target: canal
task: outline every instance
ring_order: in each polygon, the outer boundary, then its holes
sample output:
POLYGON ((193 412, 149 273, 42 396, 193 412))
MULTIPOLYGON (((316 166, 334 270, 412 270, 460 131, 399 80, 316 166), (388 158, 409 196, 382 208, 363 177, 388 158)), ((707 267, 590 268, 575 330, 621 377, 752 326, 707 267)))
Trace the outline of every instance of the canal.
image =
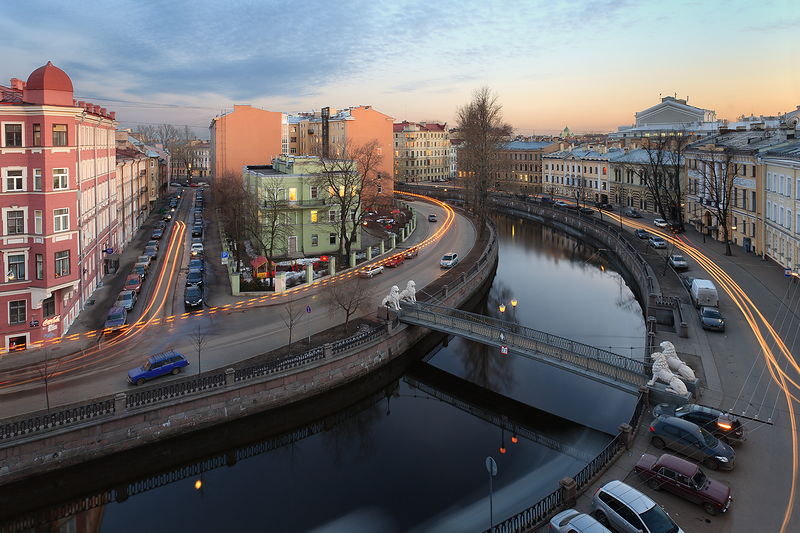
MULTIPOLYGON (((51 525, 71 531, 315 531, 319 532, 476 531, 489 527, 489 481, 484 459, 493 456, 499 469, 493 481, 494 522, 521 510, 557 488, 560 478, 577 472, 608 443, 620 424, 630 419, 636 398, 620 391, 525 358, 500 355, 497 350, 454 338, 423 354, 404 376, 386 385, 386 392, 343 412, 336 422, 325 422, 269 449, 196 474, 185 474, 152 489, 62 519, 51 525), (519 436, 487 421, 492 416, 513 416, 531 432, 546 437, 543 442, 519 436)), ((643 356, 645 326, 640 306, 620 274, 612 270, 602 253, 557 230, 515 218, 499 216, 495 219, 500 241, 498 273, 478 311, 638 359, 643 356)), ((215 438, 224 443, 227 434, 220 430, 215 438)))

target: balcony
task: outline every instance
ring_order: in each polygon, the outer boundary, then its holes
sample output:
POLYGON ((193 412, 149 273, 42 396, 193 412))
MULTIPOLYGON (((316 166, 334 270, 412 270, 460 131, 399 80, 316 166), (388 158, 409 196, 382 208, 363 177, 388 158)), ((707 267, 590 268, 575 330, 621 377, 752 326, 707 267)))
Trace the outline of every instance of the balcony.
POLYGON ((322 207, 329 204, 328 203, 329 198, 321 198, 302 200, 292 200, 264 201, 263 208, 303 208, 322 207))

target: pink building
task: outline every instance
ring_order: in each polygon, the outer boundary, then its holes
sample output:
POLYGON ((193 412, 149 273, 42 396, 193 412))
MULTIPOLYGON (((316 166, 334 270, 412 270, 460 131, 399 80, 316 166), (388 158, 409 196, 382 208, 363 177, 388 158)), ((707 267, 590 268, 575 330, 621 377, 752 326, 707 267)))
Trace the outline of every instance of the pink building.
POLYGON ((106 255, 116 251, 119 244, 116 202, 115 114, 97 105, 73 100, 73 85, 67 74, 49 62, 31 73, 27 82, 14 78, 9 87, 0 86, 0 209, 2 216, 2 233, 0 237, 0 259, 3 269, 0 278, 0 349, 18 349, 41 340, 56 337, 65 333, 107 270, 106 255))

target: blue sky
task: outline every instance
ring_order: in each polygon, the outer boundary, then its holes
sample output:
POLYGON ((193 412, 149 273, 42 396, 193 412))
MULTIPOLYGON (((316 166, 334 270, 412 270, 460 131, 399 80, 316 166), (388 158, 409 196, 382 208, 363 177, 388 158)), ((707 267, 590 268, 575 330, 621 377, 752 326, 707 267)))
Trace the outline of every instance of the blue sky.
POLYGON ((201 133, 214 115, 236 103, 248 103, 274 110, 291 111, 369 104, 399 120, 453 120, 456 111, 477 87, 488 85, 499 95, 507 120, 522 133, 548 133, 568 125, 576 131, 604 131, 633 121, 633 113, 657 103, 659 94, 677 94, 693 104, 716 110, 720 117, 788 111, 800 104, 799 56, 800 2, 794 0, 705 2, 684 0, 551 2, 553 1, 471 2, 278 1, 274 2, 150 2, 46 2, 4 3, 0 23, 4 44, 0 84, 12 77, 23 78, 50 59, 72 77, 77 96, 96 101, 116 111, 121 122, 169 122, 193 125, 201 133))

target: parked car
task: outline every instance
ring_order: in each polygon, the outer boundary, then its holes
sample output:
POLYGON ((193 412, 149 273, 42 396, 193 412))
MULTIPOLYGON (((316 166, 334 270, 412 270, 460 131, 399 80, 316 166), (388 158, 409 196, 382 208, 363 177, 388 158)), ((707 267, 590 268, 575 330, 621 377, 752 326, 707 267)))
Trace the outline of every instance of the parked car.
POLYGON ((569 204, 561 200, 557 200, 553 202, 553 206, 554 205, 558 207, 568 207, 569 204))
POLYGON ((457 253, 451 252, 446 254, 441 258, 440 263, 440 267, 443 268, 448 269, 456 266, 459 261, 459 257, 458 257, 457 253))
POLYGON ((590 515, 578 511, 574 509, 568 509, 559 513, 550 520, 549 525, 549 533, 610 533, 612 532, 590 515))
POLYGON ((138 256, 137 261, 136 259, 136 264, 145 264, 149 267, 151 260, 151 256, 150 256, 146 254, 144 255, 138 256))
POLYGON ((144 280, 148 271, 148 263, 135 263, 132 269, 132 272, 138 275, 144 280))
POLYGON ((594 210, 588 207, 581 207, 578 209, 580 213, 588 215, 592 215, 594 214, 594 210))
POLYGON ((145 248, 152 246, 154 246, 157 250, 159 246, 159 241, 157 240, 150 240, 146 243, 145 248))
POLYGON ((732 448, 704 429, 689 421, 681 418, 662 415, 654 420, 649 427, 651 444, 658 449, 668 448, 693 459, 700 461, 708 468, 714 470, 720 469, 732 470, 735 464, 735 454, 732 448))
POLYGON ((683 533, 683 531, 657 503, 636 489, 618 480, 614 480, 607 483, 595 491, 592 500, 593 515, 602 523, 606 522, 619 532, 630 533, 683 533))
POLYGON ((646 230, 642 229, 637 229, 633 232, 638 238, 643 239, 649 239, 650 235, 646 230))
POLYGON ((158 220, 155 226, 155 227, 159 229, 165 229, 167 225, 166 221, 162 220, 159 221, 158 220))
POLYGON ((697 404, 687 404, 677 407, 673 405, 664 403, 656 405, 653 411, 655 418, 662 415, 678 417, 693 423, 704 429, 729 444, 738 444, 744 442, 745 437, 742 423, 738 418, 717 409, 697 404))
POLYGON ((626 208, 623 212, 623 215, 630 218, 642 218, 641 214, 635 209, 630 208, 626 208))
POLYGON ((405 260, 405 254, 397 254, 387 260, 384 264, 385 267, 394 268, 400 266, 405 260))
POLYGON ((712 307, 718 307, 719 302, 718 295, 716 288, 711 280, 693 278, 689 288, 690 295, 693 303, 696 308, 699 308, 703 306, 712 307))
POLYGON ((119 330, 126 324, 127 318, 127 313, 124 307, 118 306, 114 306, 109 309, 104 326, 105 332, 109 332, 119 330))
POLYGON ((191 259, 188 264, 188 268, 191 270, 193 269, 197 270, 204 271, 204 263, 202 259, 191 259))
POLYGON ((669 263, 674 269, 679 271, 683 271, 688 269, 688 263, 682 255, 678 254, 673 254, 669 256, 669 263))
POLYGON ((708 514, 713 515, 726 512, 732 502, 731 491, 728 486, 707 476, 699 466, 691 462, 669 454, 664 454, 657 458, 653 455, 644 453, 633 469, 641 480, 647 483, 648 487, 654 490, 665 490, 691 502, 700 504, 708 514))
POLYGON ((198 181, 198 186, 201 187, 209 187, 209 184, 207 182, 203 181, 199 182, 198 181))
POLYGON ((203 275, 202 271, 195 269, 190 269, 187 275, 186 282, 186 287, 193 286, 203 286, 203 275))
POLYGON ((363 269, 358 271, 358 276, 364 278, 371 278, 377 275, 382 273, 384 269, 383 266, 377 265, 379 266, 374 266, 366 267, 363 269))
POLYGON ((667 242, 662 238, 654 235, 650 235, 648 239, 649 245, 654 248, 659 249, 665 249, 667 246, 667 242))
POLYGON ((190 248, 192 257, 202 257, 204 251, 203 244, 201 243, 192 243, 190 248))
POLYGON ((158 247, 156 246, 147 246, 145 249, 144 254, 151 258, 151 262, 156 259, 157 259, 158 255, 158 247))
POLYGON ((655 220, 654 218, 653 224, 658 227, 665 228, 668 226, 668 222, 665 220, 660 218, 656 218, 655 220))
POLYGON ((721 331, 725 331, 725 321, 718 308, 704 306, 699 309, 699 317, 702 328, 708 330, 721 331))
POLYGON ((170 182, 170 186, 177 187, 181 187, 181 184, 178 182, 170 182))
POLYGON ((177 375, 182 369, 190 364, 181 353, 174 351, 169 351, 148 357, 145 362, 141 366, 128 371, 128 381, 133 384, 138 385, 142 385, 147 381, 165 375, 170 374, 177 375))
POLYGON ((203 292, 201 287, 192 285, 185 288, 184 298, 185 308, 192 308, 199 307, 203 305, 203 292))
POLYGON ((669 222, 668 228, 667 228, 671 233, 675 234, 679 234, 684 232, 685 231, 684 227, 680 224, 676 222, 669 222))
POLYGON ((162 220, 165 221, 171 221, 172 219, 172 215, 169 211, 162 216, 162 220))
POLYGON ((151 237, 152 239, 156 239, 157 240, 162 238, 163 236, 163 230, 158 228, 152 232, 151 237))
POLYGON ((437 215, 433 214, 429 214, 428 217, 428 221, 431 222, 437 222, 437 215))
POLYGON ((200 237, 192 237, 191 240, 191 244, 199 243, 202 244, 202 238, 200 237))
POLYGON ((192 237, 202 237, 203 231, 203 229, 202 224, 195 224, 192 228, 192 234, 191 232, 192 237))
POLYGON ((595 202, 595 207, 602 210, 613 211, 614 209, 612 204, 607 203, 597 202, 596 204, 595 202))
POLYGON ((123 287, 125 291, 126 290, 130 290, 139 293, 141 289, 142 278, 137 274, 133 273, 127 277, 123 287))
POLYGON ((118 296, 116 301, 115 306, 122 307, 127 311, 131 311, 133 308, 137 300, 137 297, 135 292, 131 290, 123 290, 118 296))

